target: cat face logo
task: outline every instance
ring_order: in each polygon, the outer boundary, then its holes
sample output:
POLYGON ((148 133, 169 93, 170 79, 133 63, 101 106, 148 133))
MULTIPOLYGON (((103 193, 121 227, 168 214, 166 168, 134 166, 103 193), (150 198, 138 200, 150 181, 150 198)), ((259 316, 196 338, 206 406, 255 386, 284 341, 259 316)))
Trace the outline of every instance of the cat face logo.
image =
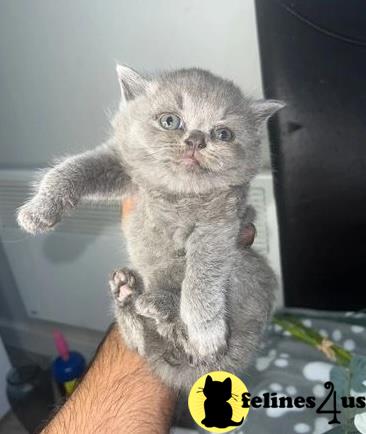
POLYGON ((188 400, 188 404, 191 415, 197 424, 204 429, 210 432, 218 433, 231 431, 242 424, 248 415, 249 408, 243 408, 241 398, 243 393, 248 391, 244 383, 236 376, 228 372, 222 371, 215 371, 204 375, 197 380, 191 389, 188 400))

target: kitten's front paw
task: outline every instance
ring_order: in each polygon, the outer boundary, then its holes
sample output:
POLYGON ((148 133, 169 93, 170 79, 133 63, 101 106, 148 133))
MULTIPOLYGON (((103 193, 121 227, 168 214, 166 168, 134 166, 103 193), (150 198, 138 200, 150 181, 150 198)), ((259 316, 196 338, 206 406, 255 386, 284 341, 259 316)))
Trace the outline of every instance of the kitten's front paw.
POLYGON ((227 338, 226 327, 224 322, 218 321, 213 321, 208 324, 194 331, 189 330, 189 339, 192 345, 195 349, 201 358, 213 357, 217 357, 221 354, 225 353, 227 346, 227 338))
POLYGON ((126 268, 122 268, 124 269, 117 270, 113 272, 111 279, 109 282, 110 289, 113 297, 118 304, 119 305, 123 305, 128 296, 132 295, 136 287, 136 279, 132 271, 126 268))
POLYGON ((36 196, 19 208, 17 215, 17 222, 27 232, 34 234, 48 231, 58 223, 62 215, 62 205, 48 198, 43 197, 37 194, 36 196))

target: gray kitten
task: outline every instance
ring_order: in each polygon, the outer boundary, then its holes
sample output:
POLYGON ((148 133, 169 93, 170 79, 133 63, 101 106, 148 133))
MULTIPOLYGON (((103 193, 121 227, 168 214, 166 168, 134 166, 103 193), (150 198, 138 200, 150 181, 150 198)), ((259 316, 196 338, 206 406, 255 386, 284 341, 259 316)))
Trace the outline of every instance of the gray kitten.
POLYGON ((267 119, 284 105, 277 101, 253 101, 245 97, 233 83, 200 69, 186 69, 165 73, 153 78, 143 77, 128 67, 118 65, 117 70, 122 92, 121 105, 113 121, 113 134, 107 142, 93 150, 66 159, 48 171, 39 184, 36 195, 19 209, 18 222, 27 231, 33 233, 49 230, 59 221, 64 213, 77 205, 83 196, 137 196, 136 204, 124 227, 134 271, 123 269, 114 272, 110 285, 114 297, 116 318, 126 343, 147 358, 152 369, 170 386, 187 389, 203 374, 213 370, 239 371, 248 366, 271 312, 275 279, 265 260, 249 248, 244 249, 237 244, 241 226, 248 217, 247 195, 250 182, 257 172, 260 164, 260 146, 259 131, 267 119))

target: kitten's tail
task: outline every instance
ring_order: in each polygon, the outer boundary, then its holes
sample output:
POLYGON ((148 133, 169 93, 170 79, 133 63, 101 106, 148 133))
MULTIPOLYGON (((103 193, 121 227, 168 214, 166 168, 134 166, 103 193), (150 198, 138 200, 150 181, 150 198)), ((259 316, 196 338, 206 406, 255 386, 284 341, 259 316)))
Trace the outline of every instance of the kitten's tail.
POLYGON ((244 417, 242 417, 241 421, 237 422, 231 420, 230 422, 230 426, 239 426, 243 423, 244 417))

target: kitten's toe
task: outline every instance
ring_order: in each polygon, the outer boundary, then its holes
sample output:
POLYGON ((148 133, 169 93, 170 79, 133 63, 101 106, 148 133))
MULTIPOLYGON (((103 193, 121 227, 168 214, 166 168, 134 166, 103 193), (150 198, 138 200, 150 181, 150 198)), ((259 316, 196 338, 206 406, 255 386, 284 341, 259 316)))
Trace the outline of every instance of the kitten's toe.
POLYGON ((127 297, 131 295, 134 291, 136 284, 136 279, 134 275, 131 271, 125 268, 118 270, 114 271, 109 282, 110 289, 113 297, 118 304, 123 303, 127 297))

